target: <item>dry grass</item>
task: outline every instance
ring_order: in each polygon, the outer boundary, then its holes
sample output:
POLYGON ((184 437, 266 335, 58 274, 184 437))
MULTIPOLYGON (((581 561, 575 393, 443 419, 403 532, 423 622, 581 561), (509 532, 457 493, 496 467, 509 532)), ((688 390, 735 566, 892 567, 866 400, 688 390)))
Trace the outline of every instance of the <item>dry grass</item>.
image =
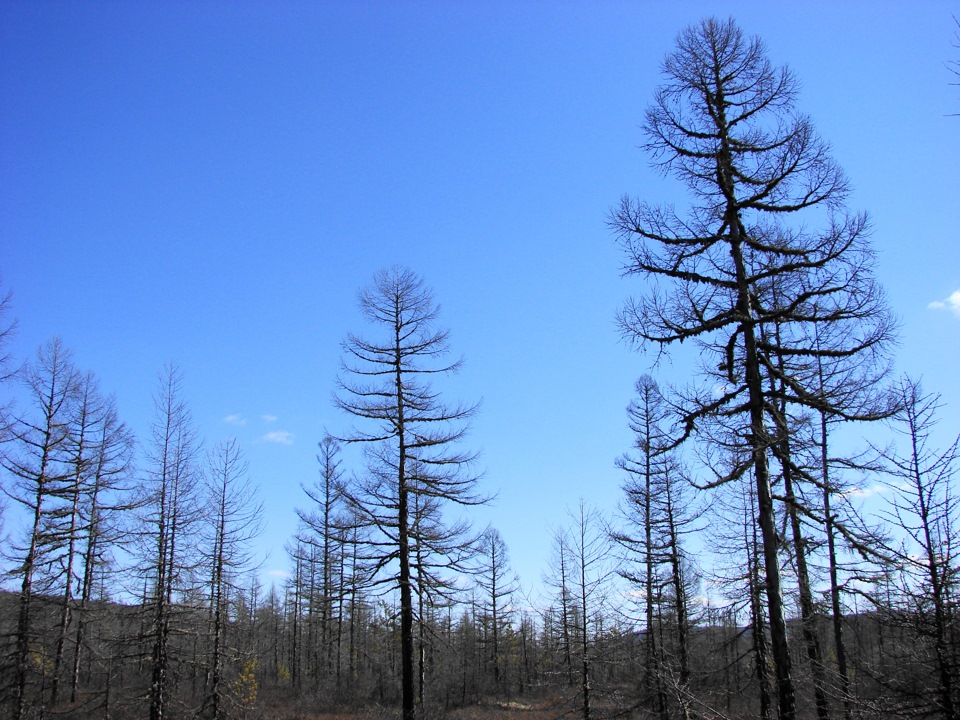
POLYGON ((558 707, 555 700, 546 700, 535 703, 514 701, 490 703, 451 710, 444 716, 442 720, 498 720, 502 718, 520 720, 555 720, 563 714, 563 709, 558 707))
MULTIPOLYGON (((427 713, 428 720, 557 720, 565 715, 565 708, 559 705, 557 699, 549 699, 535 702, 509 701, 493 701, 465 707, 427 713)), ((400 709, 375 706, 332 712, 315 713, 304 707, 292 707, 288 705, 271 707, 258 716, 256 720, 400 720, 400 709)))

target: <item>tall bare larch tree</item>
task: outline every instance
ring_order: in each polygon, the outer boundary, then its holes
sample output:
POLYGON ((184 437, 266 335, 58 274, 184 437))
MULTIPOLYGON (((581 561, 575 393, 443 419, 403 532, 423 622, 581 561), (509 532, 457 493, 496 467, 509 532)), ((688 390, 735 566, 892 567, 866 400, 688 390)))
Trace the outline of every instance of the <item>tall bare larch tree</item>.
MULTIPOLYGON (((665 79, 645 117, 646 148, 661 169, 679 179, 689 189, 693 203, 686 214, 626 198, 611 213, 610 222, 626 252, 625 274, 651 279, 646 295, 628 302, 619 317, 624 336, 639 343, 666 346, 688 340, 700 348, 709 381, 681 396, 683 437, 694 435, 703 419, 716 414, 739 423, 747 460, 717 482, 753 473, 763 552, 767 601, 780 716, 784 720, 796 717, 795 685, 788 642, 774 498, 771 485, 770 457, 779 440, 775 415, 781 402, 821 409, 828 400, 816 394, 812 364, 818 353, 812 342, 816 325, 844 324, 849 332, 824 354, 847 357, 881 348, 894 328, 873 278, 866 217, 845 211, 848 183, 809 121, 795 110, 797 83, 788 69, 771 65, 761 40, 745 37, 735 22, 710 18, 683 30, 663 65, 665 79), (822 222, 823 230, 810 230, 810 221, 822 222)), ((836 415, 851 414, 847 408, 830 407, 836 415)))
MULTIPOLYGON (((449 352, 449 332, 437 328, 439 309, 423 280, 409 269, 396 267, 376 273, 373 282, 359 293, 359 309, 379 334, 374 340, 351 334, 343 343, 342 368, 334 403, 357 421, 354 430, 341 440, 366 445, 367 473, 343 491, 347 502, 381 535, 376 544, 380 574, 400 592, 400 620, 402 704, 403 720, 413 720, 416 713, 416 675, 414 665, 414 551, 426 538, 417 536, 416 526, 425 525, 416 515, 417 504, 443 507, 438 503, 472 505, 485 501, 477 491, 474 453, 460 449, 477 406, 445 404, 430 381, 459 371, 462 360, 444 361, 449 352)), ((459 544, 445 539, 445 546, 453 551, 470 545, 468 537, 459 544)))
POLYGON ((172 686, 171 668, 178 659, 173 651, 175 605, 176 593, 183 590, 187 571, 197 564, 190 541, 197 519, 197 494, 200 477, 199 457, 200 445, 190 412, 182 395, 182 374, 176 366, 166 366, 161 373, 154 401, 155 412, 147 454, 144 481, 144 531, 142 537, 143 562, 142 569, 148 589, 143 603, 149 614, 150 665, 151 669, 149 717, 153 720, 162 720, 169 715, 169 703, 172 686))

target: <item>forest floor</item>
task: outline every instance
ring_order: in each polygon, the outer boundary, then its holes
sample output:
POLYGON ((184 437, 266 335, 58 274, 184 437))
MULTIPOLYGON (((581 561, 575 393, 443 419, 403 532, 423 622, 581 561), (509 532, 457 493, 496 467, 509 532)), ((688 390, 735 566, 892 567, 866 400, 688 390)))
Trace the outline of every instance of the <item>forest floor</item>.
MULTIPOLYGON (((554 720, 566 715, 567 708, 559 707, 555 700, 544 700, 539 702, 495 701, 442 711, 437 714, 431 714, 431 720, 554 720)), ((261 720, 400 720, 400 709, 374 706, 365 708, 333 713, 310 713, 299 710, 273 708, 260 715, 261 720)))

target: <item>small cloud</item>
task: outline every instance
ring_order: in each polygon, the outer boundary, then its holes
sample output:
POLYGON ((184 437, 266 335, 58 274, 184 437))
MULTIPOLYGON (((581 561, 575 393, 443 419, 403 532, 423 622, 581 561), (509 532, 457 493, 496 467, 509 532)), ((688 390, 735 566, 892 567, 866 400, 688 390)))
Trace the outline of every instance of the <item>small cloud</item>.
POLYGON ((841 493, 840 496, 846 498, 866 498, 887 492, 889 488, 886 486, 877 484, 869 488, 851 488, 841 493))
POLYGON ((241 415, 237 414, 232 414, 223 418, 223 421, 229 424, 234 425, 241 426, 245 425, 247 421, 241 415))
POLYGON ((276 431, 272 431, 262 436, 261 441, 268 442, 284 445, 292 445, 294 442, 294 436, 291 432, 284 430, 280 430, 276 431))
POLYGON ((284 570, 276 569, 275 570, 271 570, 266 573, 268 576, 278 578, 284 579, 290 577, 290 573, 284 570))
POLYGON ((936 310, 949 310, 955 316, 960 318, 960 290, 956 290, 949 296, 946 299, 934 301, 928 304, 928 308, 936 310))
POLYGON ((277 416, 270 414, 261 415, 261 420, 266 423, 272 423, 277 421, 277 416))

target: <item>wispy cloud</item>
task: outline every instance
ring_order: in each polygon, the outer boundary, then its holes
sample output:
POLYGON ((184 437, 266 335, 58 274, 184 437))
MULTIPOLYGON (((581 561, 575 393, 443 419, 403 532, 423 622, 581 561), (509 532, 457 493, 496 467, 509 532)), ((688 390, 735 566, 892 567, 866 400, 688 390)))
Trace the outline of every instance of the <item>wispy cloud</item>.
POLYGON ((268 442, 284 445, 290 445, 294 444, 294 434, 285 430, 279 430, 277 431, 272 431, 262 436, 261 441, 268 442))
POLYGON ((277 416, 270 414, 261 414, 261 420, 266 423, 272 423, 277 421, 277 416))
POLYGON ((944 300, 937 300, 928 304, 928 308, 936 310, 948 310, 956 317, 960 318, 960 289, 955 291, 944 300))
POLYGON ((854 487, 840 493, 841 496, 847 498, 867 498, 875 495, 884 493, 890 490, 888 486, 878 484, 868 488, 862 488, 854 487))
POLYGON ((284 570, 279 569, 275 569, 267 572, 266 574, 271 577, 282 578, 286 578, 290 577, 290 573, 284 570))
POLYGON ((238 414, 231 414, 223 418, 223 421, 229 424, 234 425, 241 426, 246 425, 246 419, 238 414))

